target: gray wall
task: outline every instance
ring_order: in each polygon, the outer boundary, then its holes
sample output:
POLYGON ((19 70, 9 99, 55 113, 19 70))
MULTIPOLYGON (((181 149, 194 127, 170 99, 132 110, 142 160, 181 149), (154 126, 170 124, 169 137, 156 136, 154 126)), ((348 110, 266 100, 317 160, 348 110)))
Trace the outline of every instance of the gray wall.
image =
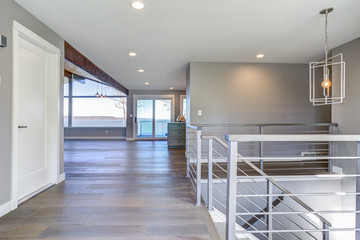
MULTIPOLYGON (((0 205, 10 201, 11 183, 11 125, 12 79, 12 62, 13 58, 12 53, 12 28, 13 20, 15 20, 51 43, 60 49, 62 58, 64 55, 64 42, 62 38, 34 17, 12 0, 0 0, 0 34, 5 35, 8 41, 8 48, 0 48, 0 74, 2 78, 0 89, 0 170, 0 205)), ((60 138, 61 145, 60 168, 63 172, 63 141, 60 138)), ((62 70, 61 73, 60 80, 63 81, 64 78, 62 70)), ((63 69, 63 58, 61 61, 61 69, 63 69)), ((61 94, 61 100, 63 97, 63 91, 61 94)), ((63 108, 62 103, 60 108, 63 108)))
POLYGON ((124 127, 88 127, 90 128, 84 127, 73 127, 69 128, 65 128, 64 131, 65 139, 103 139, 101 138, 107 139, 105 138, 112 139, 125 139, 126 137, 126 128, 124 127))
POLYGON ((133 116, 133 96, 136 95, 174 95, 175 99, 175 104, 174 102, 175 110, 174 108, 175 117, 179 115, 180 113, 180 97, 181 95, 185 95, 186 93, 185 91, 177 90, 129 90, 129 95, 127 99, 127 117, 126 138, 128 139, 132 139, 133 137, 133 118, 129 116, 132 114, 133 116))
MULTIPOLYGON (((334 105, 332 107, 332 122, 339 122, 338 132, 342 134, 360 134, 360 79, 360 74, 359 70, 360 66, 360 37, 354 40, 336 48, 333 50, 333 54, 344 53, 344 60, 346 64, 346 96, 343 103, 334 105)), ((335 148, 335 154, 344 156, 349 155, 356 155, 356 143, 336 143, 335 148)), ((334 165, 343 168, 343 172, 347 174, 355 173, 356 165, 355 161, 336 161, 334 165)), ((351 178, 344 178, 342 181, 343 192, 352 192, 356 191, 355 186, 355 179, 351 178)), ((342 202, 343 208, 354 208, 355 202, 355 197, 351 196, 346 196, 342 202)))
POLYGON ((194 124, 245 123, 303 123, 330 122, 331 118, 331 110, 330 106, 315 107, 309 102, 308 73, 308 64, 281 64, 239 63, 190 63, 189 77, 187 83, 188 99, 190 103, 190 123, 194 124), (202 110, 203 116, 197 116, 197 110, 202 110))

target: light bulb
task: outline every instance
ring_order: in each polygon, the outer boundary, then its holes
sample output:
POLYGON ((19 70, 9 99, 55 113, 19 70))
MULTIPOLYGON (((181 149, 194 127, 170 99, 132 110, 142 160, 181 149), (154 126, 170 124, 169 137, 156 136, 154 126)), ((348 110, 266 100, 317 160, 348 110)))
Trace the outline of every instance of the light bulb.
POLYGON ((321 87, 323 88, 323 94, 325 98, 326 96, 326 98, 330 96, 330 88, 332 84, 330 80, 329 79, 329 70, 327 67, 324 79, 321 83, 321 87))
POLYGON ((330 80, 326 77, 322 82, 321 85, 322 88, 330 88, 332 84, 330 80))
POLYGON ((98 97, 100 97, 100 94, 97 92, 95 96, 98 97))

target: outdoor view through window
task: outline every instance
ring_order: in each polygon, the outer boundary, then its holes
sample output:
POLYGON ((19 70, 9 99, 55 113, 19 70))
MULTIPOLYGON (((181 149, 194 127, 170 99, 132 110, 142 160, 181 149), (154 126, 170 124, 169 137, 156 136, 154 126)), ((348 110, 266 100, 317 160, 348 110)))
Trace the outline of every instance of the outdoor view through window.
POLYGON ((73 77, 73 79, 65 78, 64 91, 64 127, 126 127, 126 98, 124 94, 113 88, 102 83, 91 80, 78 77, 73 77))

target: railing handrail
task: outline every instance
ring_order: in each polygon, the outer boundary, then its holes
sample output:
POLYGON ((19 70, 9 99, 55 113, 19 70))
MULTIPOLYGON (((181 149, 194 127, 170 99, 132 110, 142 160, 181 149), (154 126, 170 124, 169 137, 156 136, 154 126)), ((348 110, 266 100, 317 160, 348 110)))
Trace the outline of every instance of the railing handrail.
POLYGON ((327 142, 327 141, 332 142, 360 142, 360 135, 328 134, 226 134, 225 137, 226 141, 241 142, 290 142, 294 141, 301 142, 301 141, 314 142, 322 141, 327 142))
MULTIPOLYGON (((252 163, 246 159, 242 159, 245 163, 267 179, 269 181, 283 192, 286 194, 291 194, 291 192, 281 185, 276 181, 272 178, 270 177, 264 172, 252 163)), ((290 196, 293 200, 299 204, 305 209, 310 212, 315 212, 315 210, 313 209, 297 197, 295 196, 290 196)), ((329 221, 322 216, 318 214, 314 213, 314 217, 315 215, 320 221, 324 223, 329 227, 333 226, 332 225, 329 221)), ((228 149, 228 145, 219 138, 220 137, 214 136, 206 136, 208 139, 211 138, 215 140, 227 149, 228 149)), ((238 153, 236 157, 241 158, 243 157, 242 155, 238 153)))
POLYGON ((267 127, 272 126, 276 127, 295 126, 306 126, 329 127, 331 126, 338 127, 338 123, 262 123, 254 124, 251 123, 247 124, 187 124, 187 126, 191 128, 200 130, 205 127, 253 127, 267 127))

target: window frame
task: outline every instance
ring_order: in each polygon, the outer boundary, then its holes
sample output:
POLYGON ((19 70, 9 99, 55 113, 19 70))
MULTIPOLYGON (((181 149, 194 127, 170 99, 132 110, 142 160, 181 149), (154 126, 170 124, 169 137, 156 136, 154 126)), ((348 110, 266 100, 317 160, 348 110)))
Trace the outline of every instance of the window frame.
MULTIPOLYGON (((67 115, 68 121, 68 125, 63 127, 66 128, 126 128, 127 122, 127 109, 125 110, 126 112, 124 122, 125 120, 125 126, 113 127, 115 126, 87 126, 83 127, 73 126, 73 99, 80 98, 98 99, 99 97, 89 95, 77 96, 73 96, 73 78, 68 78, 68 96, 64 95, 64 99, 68 98, 68 117, 67 115)), ((106 98, 127 98, 127 96, 116 96, 112 95, 110 96, 106 95, 106 98)), ((89 79, 85 78, 86 80, 91 81, 96 81, 89 79)), ((105 86, 112 87, 110 86, 102 83, 98 83, 100 84, 107 85, 105 86)), ((126 102, 126 109, 127 107, 127 100, 126 102)), ((63 119, 64 122, 64 118, 63 119)))
POLYGON ((184 94, 180 95, 180 114, 183 115, 187 120, 187 115, 186 111, 184 115, 183 113, 183 108, 184 110, 183 101, 185 98, 186 100, 186 95, 182 95, 184 94))

